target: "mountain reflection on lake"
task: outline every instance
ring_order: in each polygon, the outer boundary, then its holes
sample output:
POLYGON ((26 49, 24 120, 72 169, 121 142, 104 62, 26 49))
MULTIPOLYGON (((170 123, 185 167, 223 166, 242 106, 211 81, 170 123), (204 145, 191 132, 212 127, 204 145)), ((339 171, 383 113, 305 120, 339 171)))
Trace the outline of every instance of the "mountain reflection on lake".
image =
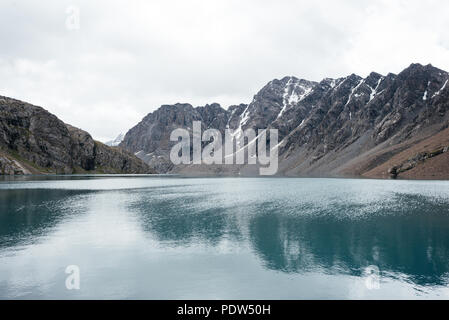
POLYGON ((78 299, 112 298, 147 299, 294 299, 449 298, 449 181, 398 181, 330 179, 258 178, 215 178, 75 176, 64 177, 5 179, 0 183, 0 299, 43 298, 78 299), (76 264, 80 268, 81 290, 67 290, 65 267, 76 264), (379 287, 374 289, 366 285, 366 269, 374 266, 379 272, 379 287))

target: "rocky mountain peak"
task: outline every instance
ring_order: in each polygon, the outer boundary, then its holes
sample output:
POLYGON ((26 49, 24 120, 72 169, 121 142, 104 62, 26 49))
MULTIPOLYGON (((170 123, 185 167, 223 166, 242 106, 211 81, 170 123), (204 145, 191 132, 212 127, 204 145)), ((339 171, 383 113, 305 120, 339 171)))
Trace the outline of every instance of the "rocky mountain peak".
POLYGON ((378 86, 379 85, 379 81, 383 80, 383 78, 385 77, 380 74, 375 72, 371 72, 365 80, 365 83, 371 87, 372 88, 374 88, 378 86))
POLYGON ((402 79, 407 79, 420 77, 423 78, 428 78, 434 76, 447 76, 448 74, 447 72, 438 68, 437 68, 430 64, 426 65, 422 65, 418 63, 413 63, 415 64, 412 64, 407 68, 402 71, 398 76, 402 79))

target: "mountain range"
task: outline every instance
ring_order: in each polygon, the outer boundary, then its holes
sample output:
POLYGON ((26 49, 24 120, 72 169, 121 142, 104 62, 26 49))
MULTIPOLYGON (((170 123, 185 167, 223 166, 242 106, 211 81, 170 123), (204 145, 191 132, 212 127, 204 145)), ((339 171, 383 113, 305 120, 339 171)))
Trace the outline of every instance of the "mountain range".
POLYGON ((124 135, 104 144, 94 140, 89 133, 65 123, 43 108, 11 98, 0 96, 0 174, 81 173, 179 173, 187 175, 224 175, 247 176, 257 175, 258 165, 215 165, 196 164, 173 165, 168 156, 175 142, 170 141, 170 134, 175 129, 183 128, 192 133, 193 121, 201 121, 202 130, 210 128, 218 129, 224 138, 226 129, 231 130, 233 136, 239 136, 247 129, 279 129, 279 175, 285 176, 449 179, 449 73, 430 65, 413 64, 400 73, 383 75, 374 72, 364 78, 354 74, 338 79, 326 78, 319 82, 305 80, 290 76, 270 81, 253 98, 249 104, 234 105, 225 109, 216 103, 195 107, 187 103, 164 105, 147 115, 124 135))
POLYGON ((321 177, 348 177, 445 179, 449 178, 449 96, 448 73, 430 65, 413 64, 400 73, 383 75, 374 72, 364 78, 354 74, 338 79, 327 78, 319 82, 310 81, 290 76, 271 81, 258 92, 249 104, 233 105, 226 109, 215 103, 197 107, 184 103, 165 105, 144 117, 141 122, 127 132, 119 146, 137 156, 159 172, 199 175, 254 175, 256 165, 173 165, 169 159, 169 153, 174 143, 170 141, 170 133, 177 128, 184 128, 192 132, 192 121, 201 121, 203 129, 216 128, 224 135, 225 129, 231 129, 235 135, 249 128, 258 129, 279 129, 279 175, 321 177))

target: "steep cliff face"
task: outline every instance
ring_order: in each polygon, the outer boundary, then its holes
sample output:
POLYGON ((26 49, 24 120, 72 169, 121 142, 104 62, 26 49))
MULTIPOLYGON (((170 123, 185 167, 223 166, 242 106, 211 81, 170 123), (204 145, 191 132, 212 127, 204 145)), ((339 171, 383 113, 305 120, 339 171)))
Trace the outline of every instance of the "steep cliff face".
MULTIPOLYGON (((173 167, 168 160, 168 154, 172 144, 169 140, 170 131, 179 127, 191 129, 192 121, 202 121, 204 128, 216 128, 223 132, 225 128, 231 128, 235 134, 246 129, 275 128, 279 130, 280 146, 280 174, 316 176, 347 176, 372 175, 374 169, 386 163, 396 155, 418 142, 437 134, 448 127, 449 121, 449 73, 429 65, 413 64, 398 75, 393 74, 383 75, 374 72, 365 78, 353 74, 347 77, 338 79, 325 79, 318 83, 291 77, 271 81, 255 95, 251 104, 232 106, 225 110, 216 104, 195 108, 188 104, 166 105, 145 117, 139 124, 127 133, 121 146, 136 154, 148 163, 160 161, 165 163, 160 169, 165 172, 180 171, 180 167, 173 167)), ((196 172, 210 172, 210 167, 196 166, 196 172)), ((238 173, 245 171, 242 166, 228 172, 238 173)), ((212 172, 226 172, 229 168, 224 166, 212 172)), ((377 176, 390 176, 389 169, 377 176)))
POLYGON ((41 168, 45 170, 51 168, 59 173, 70 173, 71 158, 70 147, 72 143, 69 131, 62 121, 42 108, 9 98, 4 97, 0 97, 0 148, 6 153, 18 157, 18 162, 22 159, 31 163, 35 164, 36 168, 41 168))
POLYGON ((91 136, 86 132, 66 124, 44 109, 21 101, 5 97, 0 97, 0 174, 61 173, 65 174, 89 172, 114 173, 151 173, 152 169, 132 154, 115 148, 111 148, 93 140, 91 136))

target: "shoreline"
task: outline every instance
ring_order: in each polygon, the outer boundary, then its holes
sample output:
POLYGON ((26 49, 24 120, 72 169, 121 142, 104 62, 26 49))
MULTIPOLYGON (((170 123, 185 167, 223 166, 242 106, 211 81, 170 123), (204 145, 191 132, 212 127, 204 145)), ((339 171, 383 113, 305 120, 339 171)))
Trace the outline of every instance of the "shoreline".
POLYGON ((389 180, 394 181, 449 181, 449 179, 433 178, 435 179, 425 178, 403 178, 399 177, 395 178, 357 176, 315 176, 297 175, 299 176, 287 175, 261 176, 253 175, 213 175, 201 174, 197 175, 175 174, 168 173, 164 174, 91 174, 38 174, 16 175, 0 175, 0 181, 10 180, 14 180, 22 178, 68 178, 72 177, 85 178, 107 177, 112 178, 170 178, 193 179, 218 179, 216 178, 225 179, 235 178, 248 179, 248 178, 255 179, 328 179, 347 180, 378 180, 385 181, 389 180))

